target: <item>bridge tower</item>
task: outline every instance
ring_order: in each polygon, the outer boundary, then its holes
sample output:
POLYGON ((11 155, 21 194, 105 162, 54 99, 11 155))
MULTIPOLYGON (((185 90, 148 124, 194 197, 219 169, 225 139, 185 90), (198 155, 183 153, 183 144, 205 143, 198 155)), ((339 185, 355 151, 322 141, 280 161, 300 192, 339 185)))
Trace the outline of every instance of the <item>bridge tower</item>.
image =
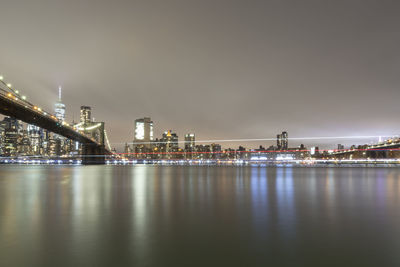
POLYGON ((86 165, 99 164, 105 164, 105 122, 86 122, 83 128, 83 132, 86 136, 90 136, 92 139, 96 140, 99 145, 95 144, 82 144, 82 164, 86 165))

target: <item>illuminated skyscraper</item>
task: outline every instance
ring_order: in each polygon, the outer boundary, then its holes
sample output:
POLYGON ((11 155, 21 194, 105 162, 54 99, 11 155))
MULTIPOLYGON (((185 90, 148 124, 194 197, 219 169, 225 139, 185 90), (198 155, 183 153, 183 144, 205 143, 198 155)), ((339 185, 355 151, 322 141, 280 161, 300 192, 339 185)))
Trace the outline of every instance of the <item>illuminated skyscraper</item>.
POLYGON ((55 105, 55 115, 58 120, 63 121, 65 120, 65 106, 61 101, 61 85, 59 88, 59 93, 58 100, 55 105))
POLYGON ((9 156, 13 156, 17 155, 18 142, 19 142, 22 136, 21 131, 22 133, 22 126, 20 122, 14 118, 9 117, 5 117, 3 121, 1 122, 2 126, 3 129, 4 127, 3 139, 2 148, 4 155, 9 156))
POLYGON ((193 152, 195 152, 195 134, 191 133, 192 134, 187 134, 186 133, 184 142, 185 152, 189 152, 186 154, 186 158, 193 158, 193 152))
POLYGON ((191 133, 193 134, 186 134, 185 137, 185 151, 189 152, 193 152, 195 148, 195 134, 191 133))
POLYGON ((146 147, 150 147, 150 142, 153 141, 153 120, 152 122, 150 117, 145 117, 135 120, 135 128, 134 143, 143 143, 146 147))
POLYGON ((281 134, 278 134, 277 137, 277 148, 278 150, 281 149, 281 141, 282 137, 281 139, 281 134))
POLYGON ((80 122, 84 124, 86 124, 91 122, 91 107, 89 106, 81 106, 80 111, 80 122))
POLYGON ((283 133, 277 135, 277 147, 278 149, 287 150, 288 148, 288 133, 286 131, 282 132, 283 133))
POLYGON ((33 155, 37 155, 40 154, 41 151, 40 151, 42 143, 42 130, 40 127, 30 124, 27 127, 27 129, 28 135, 30 139, 30 143, 32 152, 33 155))
POLYGON ((288 134, 285 130, 284 132, 282 132, 281 136, 282 140, 281 141, 281 145, 283 150, 287 150, 288 148, 288 134))
POLYGON ((161 140, 162 144, 164 147, 164 152, 166 152, 167 153, 166 158, 170 159, 171 158, 172 158, 177 155, 172 154, 175 152, 178 152, 179 148, 178 143, 178 137, 176 133, 172 133, 171 129, 166 132, 164 132, 161 140))

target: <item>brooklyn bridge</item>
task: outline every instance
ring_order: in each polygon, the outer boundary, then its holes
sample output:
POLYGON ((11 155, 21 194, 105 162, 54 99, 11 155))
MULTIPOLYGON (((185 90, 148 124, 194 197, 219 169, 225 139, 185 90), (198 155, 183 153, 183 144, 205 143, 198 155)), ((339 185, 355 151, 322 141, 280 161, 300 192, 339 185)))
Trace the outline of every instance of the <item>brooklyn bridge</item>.
POLYGON ((111 148, 105 146, 106 135, 104 122, 95 123, 89 126, 80 124, 72 125, 64 121, 59 120, 55 115, 42 109, 39 105, 35 105, 27 101, 26 97, 20 94, 19 90, 14 90, 11 85, 6 83, 1 78, 0 83, 0 113, 4 115, 13 117, 26 123, 34 125, 69 139, 79 142, 82 146, 82 164, 104 164, 106 156, 111 154, 111 148))

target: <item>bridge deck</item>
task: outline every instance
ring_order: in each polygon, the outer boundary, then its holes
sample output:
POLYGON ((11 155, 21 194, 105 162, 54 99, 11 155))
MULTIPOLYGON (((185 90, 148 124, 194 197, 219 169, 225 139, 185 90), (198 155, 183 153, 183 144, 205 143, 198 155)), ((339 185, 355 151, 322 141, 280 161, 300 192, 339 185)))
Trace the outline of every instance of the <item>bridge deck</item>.
MULTIPOLYGON (((72 140, 80 142, 80 143, 97 147, 104 147, 104 145, 99 144, 93 139, 76 130, 70 126, 62 123, 56 118, 52 115, 45 112, 36 107, 31 105, 12 94, 4 91, 0 91, 0 113, 4 115, 13 117, 17 119, 25 122, 29 124, 32 124, 60 135, 72 140)), ((111 152, 104 148, 104 152, 107 154, 111 154, 111 152)))

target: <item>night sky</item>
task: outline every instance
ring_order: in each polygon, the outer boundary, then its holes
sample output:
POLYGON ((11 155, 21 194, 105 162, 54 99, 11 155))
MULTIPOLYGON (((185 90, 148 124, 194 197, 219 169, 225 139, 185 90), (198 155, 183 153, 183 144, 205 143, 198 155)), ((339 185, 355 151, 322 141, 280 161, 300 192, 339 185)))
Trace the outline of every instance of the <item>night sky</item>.
POLYGON ((288 1, 182 0, 104 1, 100 0, 36 1, 2 0, 0 7, 0 72, 8 82, 28 96, 29 100, 48 110, 53 110, 59 84, 63 87, 63 101, 67 106, 67 118, 78 120, 80 105, 91 105, 96 120, 104 121, 112 144, 118 148, 124 143, 133 139, 133 120, 148 115, 154 120, 156 138, 165 130, 172 129, 182 138, 185 133, 194 132, 198 139, 269 138, 286 129, 291 137, 312 136, 364 135, 387 135, 400 133, 400 1, 338 1, 288 1))

